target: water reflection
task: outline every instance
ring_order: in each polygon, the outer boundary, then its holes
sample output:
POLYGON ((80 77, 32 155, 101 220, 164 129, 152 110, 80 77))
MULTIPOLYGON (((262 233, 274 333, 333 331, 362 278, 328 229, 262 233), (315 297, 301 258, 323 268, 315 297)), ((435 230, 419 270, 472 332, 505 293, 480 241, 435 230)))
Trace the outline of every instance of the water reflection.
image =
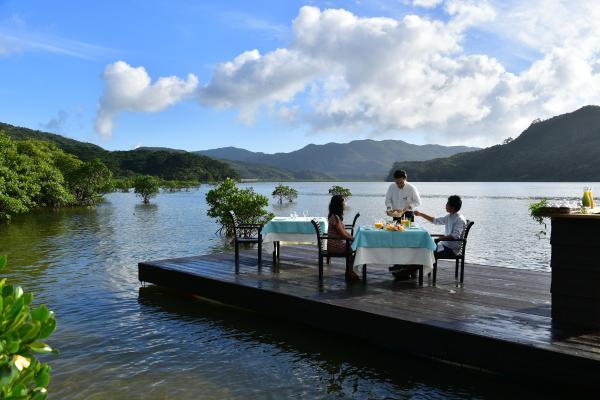
MULTIPOLYGON (((203 301, 180 297, 174 293, 152 286, 139 289, 140 313, 170 320, 174 323, 185 321, 190 330, 210 323, 212 329, 219 330, 228 347, 224 348, 217 340, 209 343, 209 347, 219 346, 218 354, 233 352, 247 352, 258 358, 253 361, 265 369, 277 370, 270 380, 261 382, 261 391, 254 391, 255 398, 284 398, 298 392, 311 398, 433 398, 456 399, 467 397, 472 398, 503 398, 512 397, 545 398, 549 393, 541 393, 536 387, 528 388, 501 380, 495 376, 437 363, 406 355, 391 354, 374 348, 367 343, 321 332, 297 324, 278 321, 240 309, 203 301)), ((225 385, 236 386, 236 381, 232 380, 225 385)), ((252 373, 243 370, 241 374, 252 373)))
POLYGON ((284 202, 280 204, 276 203, 272 205, 272 210, 280 215, 289 212, 293 211, 297 208, 296 204, 288 202, 284 202))

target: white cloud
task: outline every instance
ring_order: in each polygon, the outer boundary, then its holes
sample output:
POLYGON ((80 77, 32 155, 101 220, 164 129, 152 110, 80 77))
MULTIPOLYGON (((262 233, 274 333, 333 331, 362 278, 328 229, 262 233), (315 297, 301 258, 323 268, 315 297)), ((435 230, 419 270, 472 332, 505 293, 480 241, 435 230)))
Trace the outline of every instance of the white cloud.
POLYGON ((218 108, 226 108, 234 106, 238 106, 241 110, 240 116, 243 121, 250 123, 256 110, 261 104, 277 102, 286 102, 292 100, 293 96, 303 89, 310 80, 314 78, 319 68, 310 60, 305 58, 302 53, 294 50, 278 49, 262 56, 258 50, 247 51, 234 58, 233 61, 218 65, 209 84, 199 90, 199 99, 202 104, 218 108))
POLYGON ((185 81, 175 77, 161 78, 153 85, 143 67, 133 68, 123 62, 109 65, 103 75, 106 84, 96 122, 97 130, 105 135, 111 134, 114 115, 124 111, 159 111, 193 94, 202 105, 218 109, 237 108, 241 120, 249 124, 262 113, 292 125, 308 127, 309 131, 370 132, 372 136, 383 135, 422 134, 431 142, 458 144, 489 145, 518 134, 533 120, 571 111, 583 105, 600 103, 600 23, 600 8, 584 0, 534 0, 527 2, 491 0, 422 0, 411 3, 420 7, 438 7, 446 15, 440 19, 410 13, 401 18, 375 17, 364 18, 342 9, 320 9, 308 6, 302 7, 292 25, 293 34, 289 46, 261 53, 257 50, 248 50, 216 67, 210 80, 204 85, 198 86, 196 77, 190 74, 185 81), (521 49, 528 48, 534 56, 529 65, 517 72, 509 70, 485 49, 486 43, 476 43, 477 52, 467 52, 465 43, 476 41, 479 36, 470 36, 472 32, 483 33, 521 49))
POLYGON ((413 0, 412 4, 417 7, 428 8, 433 8, 441 4, 444 0, 413 0))
POLYGON ((185 80, 172 76, 159 78, 156 82, 151 83, 151 78, 143 67, 134 68, 121 60, 107 66, 102 75, 105 85, 104 91, 101 97, 95 123, 96 131, 106 137, 110 137, 113 129, 115 116, 122 112, 156 112, 161 111, 168 107, 193 94, 197 88, 198 80, 195 75, 189 74, 185 80))
MULTIPOLYGON (((293 24, 294 38, 288 47, 261 54, 255 49, 217 67, 210 82, 199 90, 201 103, 220 108, 237 107, 243 121, 250 121, 261 108, 291 123, 308 125, 312 131, 366 129, 374 134, 396 132, 424 132, 430 141, 487 145, 517 134, 533 119, 570 111, 585 104, 600 102, 600 26, 594 22, 600 18, 600 11, 584 1, 570 2, 555 0, 508 4, 498 1, 445 0, 443 9, 447 15, 446 21, 415 15, 407 15, 400 19, 384 18, 361 18, 347 11, 303 6, 293 24), (511 73, 495 58, 487 54, 469 54, 464 49, 465 40, 473 28, 534 48, 542 53, 520 73, 511 73)), ((433 7, 443 3, 438 1, 419 1, 412 4, 433 7)))

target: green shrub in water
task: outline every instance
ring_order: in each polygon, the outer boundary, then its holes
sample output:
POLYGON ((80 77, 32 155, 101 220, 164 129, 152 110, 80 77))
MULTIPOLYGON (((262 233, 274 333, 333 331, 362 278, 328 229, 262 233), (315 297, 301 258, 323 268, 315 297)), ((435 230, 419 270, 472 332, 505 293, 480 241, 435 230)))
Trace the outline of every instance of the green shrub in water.
MULTIPOLYGON (((41 340, 46 338, 52 334, 56 327, 56 322, 53 312, 48 310, 44 304, 32 310, 30 308, 33 297, 32 293, 24 293, 21 287, 7 284, 6 279, 1 279, 0 285, 0 399, 38 400, 47 398, 47 387, 50 380, 50 366, 46 363, 41 362, 36 358, 35 353, 57 353, 53 349, 41 340)), ((6 266, 6 256, 0 256, 0 270, 6 266)))
POLYGON ((228 178, 207 192, 206 197, 206 201, 209 207, 207 211, 208 216, 216 219, 220 227, 218 232, 230 236, 232 232, 231 222, 228 213, 231 209, 235 212, 239 222, 246 224, 264 224, 275 216, 267 210, 269 202, 268 197, 262 195, 254 192, 253 188, 239 188, 232 179, 228 178))
POLYGON ((352 196, 352 194, 349 188, 346 188, 338 185, 334 185, 329 189, 328 193, 333 196, 334 195, 341 195, 342 197, 347 198, 352 196))
POLYGON ((275 189, 272 194, 273 197, 278 199, 278 204, 282 204, 284 199, 289 202, 293 202, 298 196, 298 191, 292 187, 280 184, 275 187, 275 189))

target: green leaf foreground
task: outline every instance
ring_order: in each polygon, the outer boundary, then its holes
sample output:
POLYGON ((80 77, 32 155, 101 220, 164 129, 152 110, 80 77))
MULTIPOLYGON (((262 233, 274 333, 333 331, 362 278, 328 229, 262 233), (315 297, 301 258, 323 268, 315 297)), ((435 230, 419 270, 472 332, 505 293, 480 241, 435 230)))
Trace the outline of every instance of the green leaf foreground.
MULTIPOLYGON (((0 399, 7 399, 42 400, 47 398, 48 393, 46 388, 50 382, 50 375, 51 369, 49 365, 38 360, 35 354, 58 354, 57 350, 40 340, 49 337, 56 328, 56 321, 53 313, 45 305, 41 305, 31 310, 33 294, 24 292, 21 287, 8 284, 6 279, 0 279, 0 399)), ((6 266, 7 260, 6 256, 0 256, 0 270, 6 266)))

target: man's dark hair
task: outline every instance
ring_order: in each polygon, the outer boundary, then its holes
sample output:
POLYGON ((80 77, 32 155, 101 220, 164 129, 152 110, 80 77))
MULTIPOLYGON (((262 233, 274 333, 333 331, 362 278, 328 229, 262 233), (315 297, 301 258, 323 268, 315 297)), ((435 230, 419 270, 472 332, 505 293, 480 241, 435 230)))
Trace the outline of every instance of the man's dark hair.
POLYGON ((462 206, 462 202, 461 198, 457 195, 453 195, 448 198, 448 205, 452 207, 455 211, 459 211, 460 210, 462 206))
POLYGON ((393 175, 394 177, 394 179, 405 178, 405 179, 407 178, 407 174, 406 171, 402 170, 396 170, 393 175))

